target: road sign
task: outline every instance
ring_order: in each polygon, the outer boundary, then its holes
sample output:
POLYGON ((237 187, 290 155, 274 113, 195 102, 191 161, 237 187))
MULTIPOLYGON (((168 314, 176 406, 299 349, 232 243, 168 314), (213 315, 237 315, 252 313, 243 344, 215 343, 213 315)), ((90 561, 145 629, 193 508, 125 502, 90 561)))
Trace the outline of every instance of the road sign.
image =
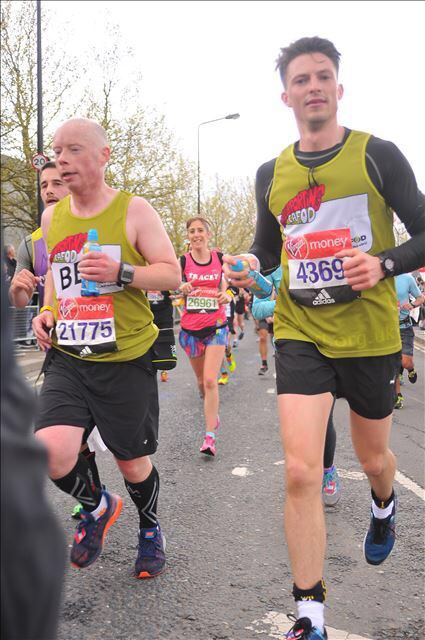
POLYGON ((45 164, 49 161, 49 158, 45 155, 41 153, 36 153, 32 158, 32 165, 35 170, 40 171, 45 164))

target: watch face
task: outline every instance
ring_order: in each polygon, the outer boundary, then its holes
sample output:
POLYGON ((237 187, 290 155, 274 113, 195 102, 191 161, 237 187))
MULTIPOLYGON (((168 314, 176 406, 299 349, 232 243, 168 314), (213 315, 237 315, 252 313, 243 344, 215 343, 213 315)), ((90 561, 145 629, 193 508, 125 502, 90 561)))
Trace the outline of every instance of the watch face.
POLYGON ((134 273, 134 269, 132 266, 124 264, 121 271, 120 278, 121 282, 125 284, 129 284, 133 281, 134 273))
POLYGON ((386 258, 384 262, 384 265, 386 269, 390 272, 392 272, 394 269, 394 265, 395 265, 394 261, 390 258, 386 258))

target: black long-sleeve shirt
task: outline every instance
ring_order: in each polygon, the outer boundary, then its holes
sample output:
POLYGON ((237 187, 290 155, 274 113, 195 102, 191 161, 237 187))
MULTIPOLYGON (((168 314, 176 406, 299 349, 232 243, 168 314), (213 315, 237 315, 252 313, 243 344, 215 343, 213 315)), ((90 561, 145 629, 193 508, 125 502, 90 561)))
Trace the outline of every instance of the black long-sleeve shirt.
MULTIPOLYGON (((411 238, 400 246, 388 249, 387 254, 395 261, 395 275, 412 271, 425 265, 425 195, 419 191, 413 171, 408 162, 399 149, 391 142, 371 136, 366 147, 366 165, 369 176, 378 191, 404 224, 411 238)), ((257 220, 254 241, 249 251, 260 259, 262 273, 269 273, 279 266, 282 246, 282 240, 279 222, 270 210, 268 203, 276 159, 264 163, 258 170, 256 180, 257 220)), ((330 149, 313 152, 301 152, 297 142, 295 146, 295 156, 300 163, 309 168, 315 168, 332 159, 342 148, 350 132, 347 128, 343 141, 330 149)))

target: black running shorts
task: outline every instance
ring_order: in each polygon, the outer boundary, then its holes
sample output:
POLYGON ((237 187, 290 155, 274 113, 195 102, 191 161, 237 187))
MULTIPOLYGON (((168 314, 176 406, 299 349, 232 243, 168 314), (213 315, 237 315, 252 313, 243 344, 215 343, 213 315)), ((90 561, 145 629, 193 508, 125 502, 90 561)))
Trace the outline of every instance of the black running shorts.
POLYGON ((393 412, 395 377, 399 370, 401 361, 401 352, 382 356, 350 358, 329 358, 320 353, 314 343, 302 341, 281 339, 275 342, 276 350, 275 358, 277 394, 286 394, 316 395, 329 392, 338 398, 344 397, 353 411, 364 418, 373 419, 383 419, 393 412))
POLYGON ((412 326, 407 327, 400 327, 400 333, 402 344, 402 354, 408 356, 413 356, 414 348, 414 330, 412 326))
POLYGON ((159 411, 156 373, 152 365, 150 352, 134 360, 120 363, 112 362, 97 362, 81 360, 52 348, 46 358, 44 369, 44 382, 40 393, 38 414, 35 423, 35 430, 57 425, 66 425, 84 428, 89 431, 96 425, 105 444, 115 457, 122 460, 128 460, 152 454, 156 451, 158 443, 158 423, 159 411))

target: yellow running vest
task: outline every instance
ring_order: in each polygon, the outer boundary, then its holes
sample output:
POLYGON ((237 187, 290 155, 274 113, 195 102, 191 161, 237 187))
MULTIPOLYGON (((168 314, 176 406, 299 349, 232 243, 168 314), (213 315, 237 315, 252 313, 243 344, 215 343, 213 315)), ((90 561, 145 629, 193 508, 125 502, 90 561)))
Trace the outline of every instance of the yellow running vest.
POLYGON ((352 131, 339 153, 328 162, 312 170, 300 164, 294 154, 294 145, 287 147, 277 159, 269 199, 269 208, 281 225, 283 244, 281 259, 282 277, 274 317, 274 334, 276 339, 289 339, 313 342, 323 355, 334 358, 373 356, 395 353, 401 349, 394 278, 383 280, 370 290, 364 291, 355 300, 333 303, 332 291, 352 291, 349 287, 337 286, 330 290, 326 288, 326 281, 339 285, 343 275, 334 258, 329 252, 344 248, 346 242, 372 255, 394 246, 393 212, 376 189, 367 173, 365 150, 370 134, 352 131), (305 306, 296 299, 299 292, 310 299, 310 306, 305 306))
MULTIPOLYGON (((68 318, 73 319, 73 311, 77 306, 71 302, 81 296, 81 282, 78 272, 78 263, 81 258, 83 245, 86 240, 88 230, 94 228, 98 230, 99 243, 106 252, 119 262, 126 262, 135 266, 146 266, 146 261, 127 240, 125 228, 128 205, 133 195, 120 191, 103 211, 90 218, 83 218, 73 215, 70 209, 70 195, 56 204, 48 234, 47 242, 50 261, 55 285, 54 298, 55 319, 58 320, 58 301, 67 300, 68 318)), ((103 353, 89 353, 80 359, 111 362, 120 362, 132 360, 146 353, 158 336, 158 329, 153 323, 153 316, 145 295, 142 291, 132 287, 121 287, 112 282, 102 286, 101 294, 97 299, 101 308, 103 302, 112 299, 113 313, 116 342, 116 350, 103 353)), ((59 331, 53 331, 53 343, 56 348, 76 357, 81 357, 62 345, 58 345, 58 332, 71 338, 70 329, 74 332, 73 328, 65 327, 67 334, 61 326, 59 331)), ((92 313, 93 318, 88 315, 85 319, 92 336, 97 328, 94 321, 97 317, 92 313)), ((98 338, 102 330, 105 336, 109 335, 109 320, 99 324, 98 338)))

